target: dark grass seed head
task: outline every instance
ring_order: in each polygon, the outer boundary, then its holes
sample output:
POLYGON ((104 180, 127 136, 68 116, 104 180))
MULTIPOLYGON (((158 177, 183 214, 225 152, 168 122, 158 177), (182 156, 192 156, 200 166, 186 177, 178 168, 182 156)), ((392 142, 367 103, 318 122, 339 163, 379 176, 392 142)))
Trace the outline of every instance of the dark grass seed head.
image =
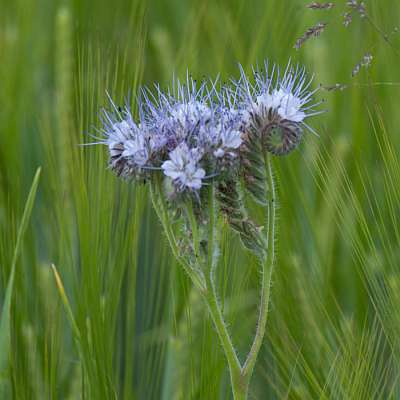
POLYGON ((314 37, 317 37, 321 35, 324 31, 327 25, 327 23, 323 22, 319 22, 314 26, 307 29, 305 33, 297 40, 294 46, 295 49, 298 50, 303 46, 305 42, 314 37))
POLYGON ((306 7, 313 10, 329 10, 331 9, 336 5, 332 2, 322 3, 318 2, 313 2, 309 4, 306 7))

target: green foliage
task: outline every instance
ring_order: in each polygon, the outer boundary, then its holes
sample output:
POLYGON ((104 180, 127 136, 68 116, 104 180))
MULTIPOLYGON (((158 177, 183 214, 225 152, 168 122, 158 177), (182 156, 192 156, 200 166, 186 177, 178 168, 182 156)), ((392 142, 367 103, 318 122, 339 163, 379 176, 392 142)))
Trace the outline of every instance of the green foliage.
MULTIPOLYGON (((250 399, 395 399, 399 397, 400 327, 400 169, 398 125, 399 55, 368 22, 357 17, 348 28, 342 26, 339 3, 331 12, 324 34, 305 43, 299 51, 293 49, 294 42, 317 21, 324 21, 328 11, 311 11, 304 7, 305 1, 279 0, 155 1, 139 0, 96 1, 6 0, 0 2, 0 306, 0 380, 16 399, 230 399, 229 373, 213 327, 201 303, 201 298, 171 254, 166 237, 152 207, 148 187, 120 181, 106 168, 107 158, 105 148, 85 146, 99 127, 98 110, 107 104, 106 90, 121 105, 128 94, 133 107, 138 84, 167 83, 173 74, 184 76, 188 66, 195 77, 221 75, 222 81, 237 73, 238 60, 248 73, 251 65, 266 58, 285 65, 289 57, 304 64, 316 74, 315 85, 346 84, 347 89, 323 92, 328 112, 318 117, 315 127, 320 137, 305 133, 300 147, 290 155, 273 159, 279 203, 278 236, 267 333, 251 384, 250 399), (368 49, 374 56, 372 66, 351 79, 351 71, 368 49), (42 178, 31 181, 40 165, 42 178), (29 218, 37 184, 39 190, 29 218), (50 265, 56 265, 57 282, 50 265)), ((221 248, 217 271, 218 293, 241 362, 249 349, 256 325, 260 274, 257 257, 241 249, 238 236, 224 225, 219 233, 221 248)), ((365 3, 372 21, 389 35, 400 18, 400 3, 371 0, 365 3)), ((240 193, 231 202, 244 201, 253 221, 263 220, 256 200, 240 193)), ((397 50, 400 45, 398 34, 392 33, 389 40, 397 50)))
POLYGON ((39 181, 40 173, 40 167, 36 173, 29 193, 18 231, 17 239, 14 251, 12 262, 10 275, 6 290, 5 297, 0 320, 0 347, 2 350, 0 357, 0 394, 3 398, 11 396, 9 369, 9 361, 12 344, 11 341, 11 306, 17 262, 21 249, 22 243, 32 211, 39 181))

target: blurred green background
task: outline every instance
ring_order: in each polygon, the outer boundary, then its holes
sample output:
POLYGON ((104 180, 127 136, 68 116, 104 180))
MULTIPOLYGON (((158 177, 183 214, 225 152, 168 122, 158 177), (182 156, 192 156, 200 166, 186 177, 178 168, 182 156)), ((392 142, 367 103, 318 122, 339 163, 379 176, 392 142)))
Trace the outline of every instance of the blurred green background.
MULTIPOLYGON (((229 377, 222 352, 200 298, 173 259, 149 202, 147 188, 120 181, 107 168, 106 148, 86 146, 99 123, 99 108, 107 105, 106 90, 120 105, 130 92, 132 104, 138 85, 168 84, 173 74, 184 77, 187 67, 196 78, 221 76, 222 81, 238 75, 237 62, 242 63, 246 71, 266 58, 283 66, 289 61, 304 63, 315 76, 314 85, 347 84, 346 90, 319 91, 318 98, 325 98, 328 112, 312 121, 320 136, 307 135, 299 150, 287 157, 275 159, 280 206, 276 264, 267 334, 251 385, 250 399, 400 399, 399 369, 400 307, 400 112, 400 33, 393 32, 400 19, 400 3, 395 0, 366 0, 369 19, 355 18, 347 29, 341 24, 346 1, 340 0, 330 12, 307 10, 305 1, 289 0, 96 0, 0 0, 0 305, 2 309, 0 328, 0 399, 230 399, 229 377), (321 21, 330 23, 321 37, 309 41, 297 52, 292 46, 307 28, 321 21), (41 174, 31 215, 23 210, 38 166, 41 174), (350 72, 368 50, 375 56, 371 67, 352 78, 350 72), (50 265, 55 264, 67 296, 63 300, 50 265), (14 259, 15 280, 10 279, 14 259)), ((218 273, 221 301, 240 356, 244 357, 255 331, 258 297, 258 273, 256 260, 240 248, 238 238, 227 229, 223 233, 223 252, 218 273)))

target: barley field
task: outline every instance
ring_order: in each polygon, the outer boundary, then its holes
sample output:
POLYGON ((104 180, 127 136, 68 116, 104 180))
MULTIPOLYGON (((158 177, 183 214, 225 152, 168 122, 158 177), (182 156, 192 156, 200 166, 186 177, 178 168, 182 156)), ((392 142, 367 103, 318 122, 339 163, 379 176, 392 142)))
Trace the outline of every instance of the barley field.
MULTIPOLYGON (((306 7, 312 1, 294 0, 96 0, 0 0, 0 400, 17 399, 232 400, 230 375, 224 352, 201 294, 178 263, 151 202, 149 185, 116 177, 107 165, 109 156, 105 146, 89 146, 101 126, 100 109, 110 107, 108 93, 118 107, 128 101, 134 111, 139 87, 168 86, 174 76, 185 81, 188 70, 194 79, 239 79, 239 62, 246 74, 266 59, 283 67, 289 62, 303 65, 314 77, 312 88, 321 86, 314 96, 325 112, 313 117, 312 126, 318 136, 308 131, 297 149, 285 157, 273 157, 277 204, 275 255, 266 331, 249 385, 248 400, 276 399, 400 399, 400 31, 400 3, 394 0, 336 1, 322 9, 306 7)), ((220 255, 216 269, 218 299, 239 360, 244 362, 256 330, 260 299, 260 269, 256 256, 241 245, 240 237, 225 222, 220 225, 220 255)))

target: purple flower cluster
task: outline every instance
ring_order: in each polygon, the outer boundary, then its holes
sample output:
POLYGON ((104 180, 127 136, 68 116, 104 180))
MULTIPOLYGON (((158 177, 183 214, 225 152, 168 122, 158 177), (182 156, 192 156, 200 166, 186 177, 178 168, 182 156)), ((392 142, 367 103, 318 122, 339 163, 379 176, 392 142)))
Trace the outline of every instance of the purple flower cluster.
MULTIPOLYGON (((241 78, 228 87, 216 88, 216 82, 198 84, 188 76, 186 82, 174 81, 170 90, 164 91, 157 86, 154 93, 148 89, 142 89, 138 99, 138 118, 134 119, 128 106, 121 110, 112 103, 112 112, 104 111, 102 115, 102 138, 99 143, 107 145, 110 153, 110 166, 119 176, 146 179, 150 179, 153 173, 161 173, 171 181, 176 192, 198 192, 209 179, 225 179, 237 173, 240 168, 240 150, 246 137, 246 131, 254 127, 267 136, 273 133, 278 140, 284 140, 285 130, 294 127, 301 132, 303 127, 310 128, 305 122, 306 118, 318 113, 311 104, 314 92, 310 90, 311 81, 307 77, 304 69, 298 67, 294 68, 289 64, 282 76, 274 66, 270 74, 267 64, 264 70, 253 70, 253 78, 251 83, 241 67, 241 78)), ((276 154, 284 154, 278 150, 272 152, 276 154)))
POLYGON ((268 63, 266 62, 263 69, 258 68, 253 70, 254 82, 252 85, 241 67, 241 78, 236 84, 241 94, 243 106, 250 114, 264 119, 268 118, 268 113, 272 111, 279 119, 299 124, 311 131, 313 130, 306 124, 305 119, 323 112, 315 109, 322 102, 314 103, 312 98, 319 88, 312 90, 310 89, 313 79, 309 79, 304 67, 297 66, 295 67, 289 62, 283 74, 274 64, 270 70, 268 63))

